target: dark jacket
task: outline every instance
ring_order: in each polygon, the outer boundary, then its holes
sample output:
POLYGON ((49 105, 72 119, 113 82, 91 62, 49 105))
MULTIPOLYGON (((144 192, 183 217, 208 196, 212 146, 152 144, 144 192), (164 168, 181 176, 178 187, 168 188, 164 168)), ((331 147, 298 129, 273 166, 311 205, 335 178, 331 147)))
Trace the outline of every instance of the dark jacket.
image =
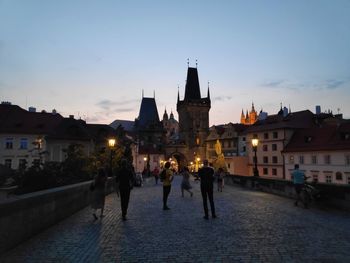
POLYGON ((201 183, 201 187, 213 187, 214 177, 214 169, 210 167, 207 166, 202 168, 198 171, 198 173, 201 183))
POLYGON ((130 168, 126 167, 121 167, 117 173, 116 180, 118 184, 119 182, 119 188, 122 189, 129 189, 133 185, 134 177, 133 171, 130 168))

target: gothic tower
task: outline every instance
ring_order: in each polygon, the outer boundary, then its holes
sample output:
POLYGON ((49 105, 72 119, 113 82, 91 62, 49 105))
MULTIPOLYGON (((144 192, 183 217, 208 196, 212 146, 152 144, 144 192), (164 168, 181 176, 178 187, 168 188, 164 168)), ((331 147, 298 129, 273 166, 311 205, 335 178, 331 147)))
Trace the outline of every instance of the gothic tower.
POLYGON ((179 138, 186 146, 186 153, 183 153, 189 161, 193 160, 194 158, 199 157, 203 160, 205 157, 205 141, 209 132, 209 111, 211 107, 211 103, 209 91, 209 86, 208 89, 207 98, 201 98, 199 82, 197 68, 188 67, 186 84, 185 89, 185 95, 183 100, 180 100, 180 96, 178 92, 177 109, 179 117, 179 138))

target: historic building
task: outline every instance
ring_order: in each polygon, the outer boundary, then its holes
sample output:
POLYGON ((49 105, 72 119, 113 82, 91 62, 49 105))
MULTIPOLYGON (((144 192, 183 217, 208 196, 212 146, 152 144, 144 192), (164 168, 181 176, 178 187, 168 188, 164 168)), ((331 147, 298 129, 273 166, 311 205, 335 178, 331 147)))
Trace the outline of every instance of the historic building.
POLYGON ((163 116, 162 123, 164 128, 166 132, 166 136, 165 140, 167 144, 176 143, 176 140, 178 140, 179 125, 178 121, 174 118, 174 115, 172 111, 171 110, 170 117, 168 115, 166 109, 165 110, 163 116))
POLYGON ((164 158, 164 150, 165 136, 166 132, 161 121, 160 121, 156 104, 155 98, 143 97, 141 103, 139 114, 138 118, 135 119, 134 127, 134 131, 135 139, 137 146, 136 151, 134 154, 134 165, 137 172, 145 170, 152 171, 156 167, 160 165, 160 161, 164 158))
POLYGON ((283 151, 284 158, 286 163, 285 168, 286 179, 291 181, 291 173, 294 168, 294 164, 299 164, 301 170, 303 170, 309 181, 315 181, 321 183, 346 184, 350 184, 350 122, 333 118, 333 122, 323 122, 321 126, 308 129, 297 130, 292 137, 290 141, 283 151))
POLYGON ((248 110, 247 110, 245 115, 242 108, 241 117, 241 124, 250 125, 254 124, 258 119, 258 115, 254 107, 254 103, 252 103, 252 107, 249 113, 248 114, 248 110))
POLYGON ((188 67, 184 99, 180 100, 180 94, 178 91, 177 106, 177 110, 179 117, 179 132, 177 141, 167 145, 166 150, 166 158, 174 157, 177 161, 179 166, 188 166, 190 163, 195 161, 200 162, 206 157, 206 141, 209 131, 209 111, 211 107, 211 103, 209 89, 208 86, 207 97, 203 98, 201 96, 198 74, 197 68, 188 67))

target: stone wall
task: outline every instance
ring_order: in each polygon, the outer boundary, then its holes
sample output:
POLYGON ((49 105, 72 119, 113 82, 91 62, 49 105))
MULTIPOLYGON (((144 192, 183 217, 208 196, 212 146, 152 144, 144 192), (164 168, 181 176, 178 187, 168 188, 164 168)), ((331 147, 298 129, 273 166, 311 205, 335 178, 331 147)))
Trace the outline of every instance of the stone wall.
MULTIPOLYGON (((25 240, 56 223, 89 205, 91 198, 91 191, 89 191, 90 181, 62 187, 46 190, 36 192, 19 196, 15 196, 10 199, 0 201, 0 253, 1 253, 19 244, 25 240)), ((114 187, 112 178, 108 178, 107 193, 113 192, 114 187)))
MULTIPOLYGON (((244 187, 253 188, 261 191, 270 193, 291 198, 295 198, 295 192, 294 187, 291 181, 276 179, 270 179, 259 177, 260 178, 255 178, 251 176, 246 176, 230 175, 225 178, 225 184, 232 185, 240 185, 244 187)), ((319 183, 314 186, 320 191, 320 198, 317 200, 315 200, 315 205, 321 206, 325 206, 350 211, 350 185, 346 185, 326 184, 319 183)))

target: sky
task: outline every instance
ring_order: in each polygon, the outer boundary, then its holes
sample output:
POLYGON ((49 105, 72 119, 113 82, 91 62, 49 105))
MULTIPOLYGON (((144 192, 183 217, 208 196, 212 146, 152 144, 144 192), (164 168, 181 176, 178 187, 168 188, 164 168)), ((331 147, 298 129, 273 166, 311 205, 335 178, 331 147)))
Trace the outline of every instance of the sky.
POLYGON ((342 112, 345 119, 350 117, 350 1, 346 0, 263 0, 222 1, 188 0, 164 1, 146 0, 142 1, 96 0, 0 0, 0 99, 25 108, 33 105, 38 111, 55 109, 64 116, 73 115, 90 123, 110 123, 116 119, 133 120, 138 117, 143 92, 145 97, 155 97, 160 118, 162 118, 165 108, 177 118, 176 106, 178 89, 183 100, 187 70, 187 58, 191 67, 195 67, 198 59, 198 71, 202 97, 206 96, 209 82, 212 103, 209 115, 210 125, 240 121, 241 110, 250 110, 253 102, 257 111, 263 110, 269 114, 277 114, 281 104, 294 111, 309 109, 315 113, 315 106, 320 105, 322 111, 330 110, 334 113, 342 112))

